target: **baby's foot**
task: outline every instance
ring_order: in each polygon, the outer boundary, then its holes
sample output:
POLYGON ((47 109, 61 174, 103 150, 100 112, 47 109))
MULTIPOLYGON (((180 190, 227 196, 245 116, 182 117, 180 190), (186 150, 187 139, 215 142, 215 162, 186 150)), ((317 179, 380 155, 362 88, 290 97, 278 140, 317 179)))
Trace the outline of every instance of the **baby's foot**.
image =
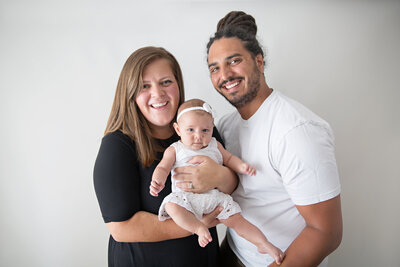
POLYGON ((269 254, 273 259, 274 257, 275 262, 279 265, 281 264, 285 256, 285 253, 281 251, 281 250, 270 243, 259 247, 258 246, 258 251, 262 254, 269 254))
POLYGON ((199 229, 195 232, 198 236, 198 240, 199 244, 201 247, 205 247, 208 243, 212 241, 212 238, 210 233, 206 226, 202 226, 204 227, 199 227, 199 229))

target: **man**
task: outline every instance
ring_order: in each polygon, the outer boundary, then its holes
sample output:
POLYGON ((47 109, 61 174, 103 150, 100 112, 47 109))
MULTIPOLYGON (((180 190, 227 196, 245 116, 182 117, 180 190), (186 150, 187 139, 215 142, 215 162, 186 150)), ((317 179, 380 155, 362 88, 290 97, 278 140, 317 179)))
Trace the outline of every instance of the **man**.
MULTIPOLYGON (((256 167, 258 174, 254 177, 240 175, 240 183, 232 196, 242 208, 244 217, 260 228, 272 243, 287 253, 281 266, 327 266, 326 256, 339 246, 342 236, 342 222, 340 198, 340 186, 334 153, 333 136, 329 124, 300 104, 286 97, 281 93, 268 87, 264 74, 264 57, 263 52, 255 36, 257 29, 254 18, 242 12, 233 11, 226 15, 219 23, 215 36, 211 38, 208 45, 208 63, 211 80, 217 91, 236 107, 237 111, 222 118, 218 129, 222 135, 227 150, 256 167)), ((235 258, 235 266, 276 266, 271 257, 257 253, 257 248, 228 228, 227 236, 222 245, 221 250, 226 266, 234 266, 228 260, 235 258)))

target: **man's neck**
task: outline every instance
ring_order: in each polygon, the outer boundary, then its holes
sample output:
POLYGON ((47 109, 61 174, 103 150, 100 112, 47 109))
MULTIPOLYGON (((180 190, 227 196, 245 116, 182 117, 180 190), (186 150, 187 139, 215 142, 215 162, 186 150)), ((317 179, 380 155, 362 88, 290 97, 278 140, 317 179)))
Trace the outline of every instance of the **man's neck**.
POLYGON ((256 97, 250 102, 244 106, 238 109, 238 111, 241 115, 242 119, 247 120, 253 115, 254 115, 262 104, 272 92, 272 89, 268 87, 269 86, 265 83, 264 83, 259 90, 259 91, 256 97))

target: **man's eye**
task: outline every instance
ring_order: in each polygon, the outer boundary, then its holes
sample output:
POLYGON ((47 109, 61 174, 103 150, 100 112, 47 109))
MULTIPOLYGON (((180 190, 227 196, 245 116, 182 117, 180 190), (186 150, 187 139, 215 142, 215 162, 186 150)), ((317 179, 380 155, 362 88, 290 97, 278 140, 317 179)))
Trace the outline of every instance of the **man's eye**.
POLYGON ((210 73, 215 73, 218 69, 218 67, 215 67, 210 69, 210 73))
POLYGON ((241 61, 239 60, 241 59, 239 59, 235 58, 237 59, 232 59, 230 64, 235 64, 241 61))

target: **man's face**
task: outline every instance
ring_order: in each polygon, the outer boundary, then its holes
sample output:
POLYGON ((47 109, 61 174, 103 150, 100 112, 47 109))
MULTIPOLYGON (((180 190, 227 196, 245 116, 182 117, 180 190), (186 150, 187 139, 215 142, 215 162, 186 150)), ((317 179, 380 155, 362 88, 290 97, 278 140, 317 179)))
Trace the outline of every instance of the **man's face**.
POLYGON ((244 47, 241 40, 234 37, 232 38, 224 38, 214 41, 209 50, 208 59, 210 75, 213 85, 219 93, 223 95, 229 102, 237 108, 241 108, 252 101, 256 97, 260 87, 260 78, 262 77, 263 67, 263 59, 261 55, 257 55, 254 59, 252 56, 244 47))

